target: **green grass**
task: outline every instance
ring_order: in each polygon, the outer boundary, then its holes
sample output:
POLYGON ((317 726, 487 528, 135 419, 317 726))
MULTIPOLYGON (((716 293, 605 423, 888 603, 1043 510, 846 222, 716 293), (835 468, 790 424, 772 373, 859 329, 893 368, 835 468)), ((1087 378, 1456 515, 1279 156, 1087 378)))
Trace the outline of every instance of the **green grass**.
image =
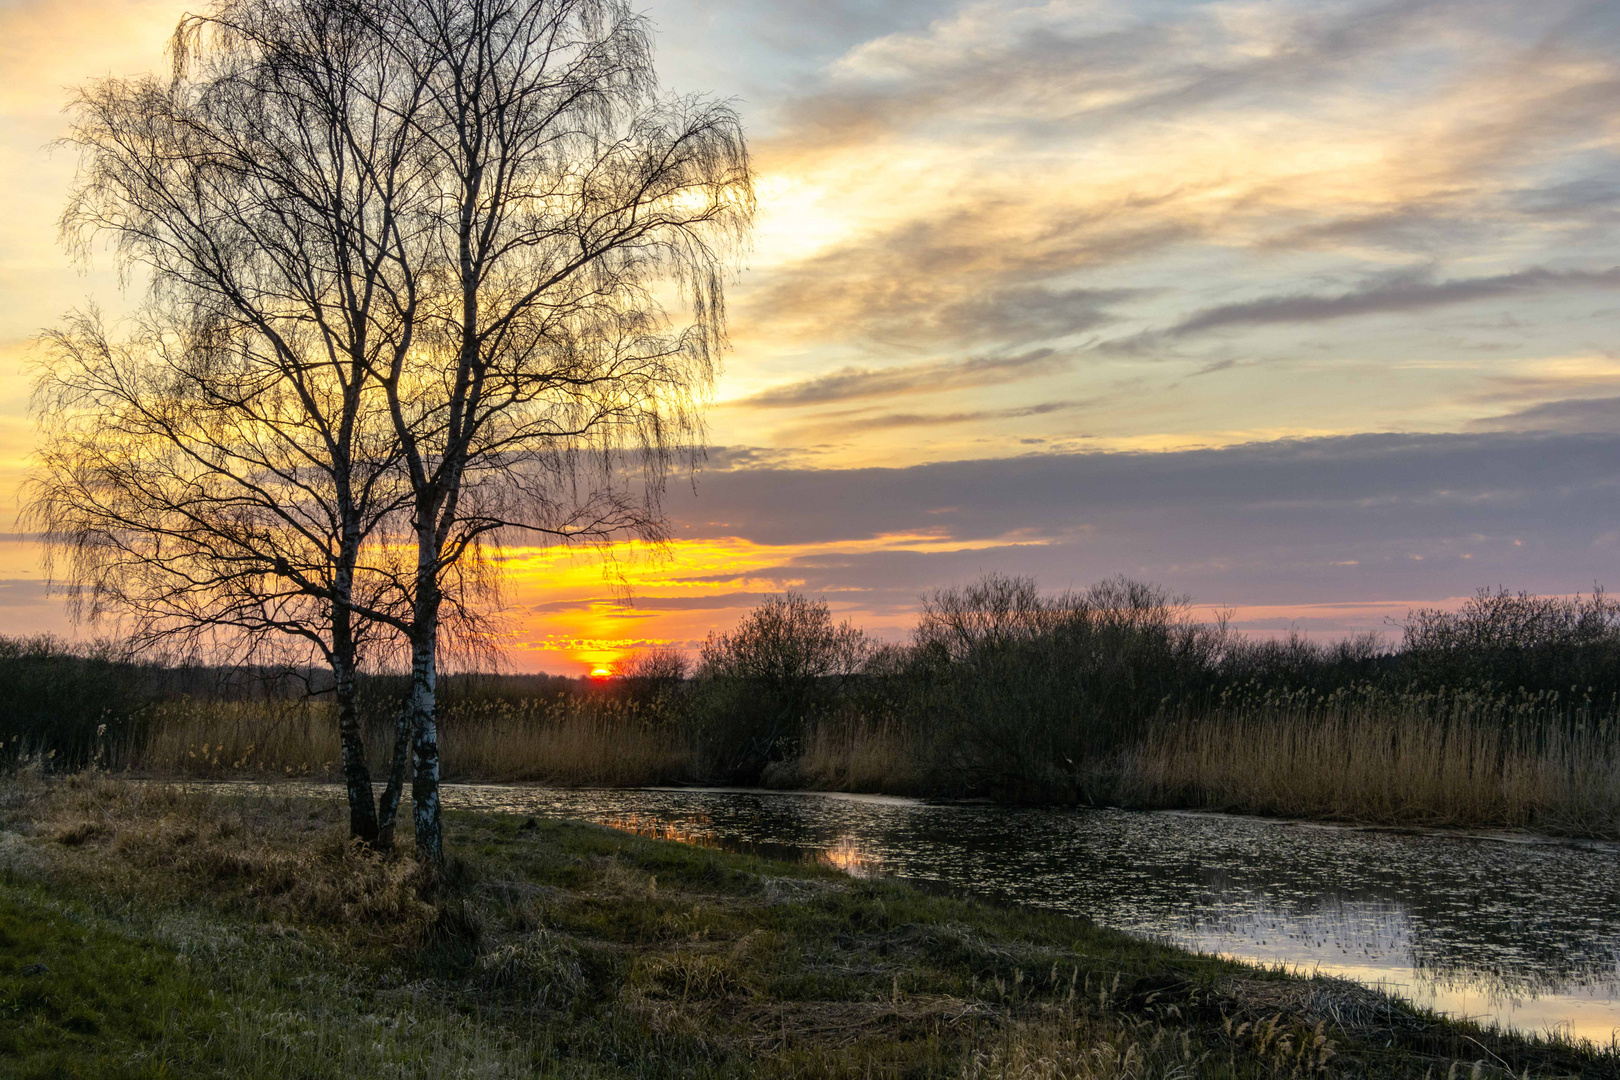
POLYGON ((8 1062, 6 1075, 19 1077, 147 1078, 174 1075, 176 1060, 162 1050, 176 1043, 206 1040, 213 1026, 209 982, 191 977, 176 961, 175 953, 159 944, 110 931, 79 909, 51 901, 38 886, 4 885, 0 887, 0 1061, 8 1062))
POLYGON ((0 1076, 104 1077, 961 1077, 965 1080, 1121 1080, 1134 1077, 1435 1076, 1478 1076, 1620 1076, 1613 1054, 1493 1034, 1417 1012, 1349 983, 1302 979, 1190 954, 1053 913, 981 902, 891 882, 627 835, 580 823, 452 813, 452 869, 426 876, 406 857, 362 854, 341 842, 342 807, 287 799, 241 799, 85 779, 0 792, 0 983, 7 996, 0 1032, 0 1076))

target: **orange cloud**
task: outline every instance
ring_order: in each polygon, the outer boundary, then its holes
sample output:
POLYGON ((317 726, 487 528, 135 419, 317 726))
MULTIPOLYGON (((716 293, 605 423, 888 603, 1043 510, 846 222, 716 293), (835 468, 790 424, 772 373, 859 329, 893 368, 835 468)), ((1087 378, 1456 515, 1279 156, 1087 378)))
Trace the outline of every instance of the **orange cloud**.
MULTIPOLYGON (((804 579, 783 574, 782 568, 801 556, 861 555, 881 552, 944 553, 1044 544, 1043 540, 954 541, 936 532, 892 533, 865 540, 795 545, 767 545, 736 537, 674 541, 662 550, 627 542, 599 551, 512 547, 497 553, 507 568, 512 636, 507 656, 514 667, 580 674, 599 666, 615 668, 641 649, 664 645, 694 652, 711 629, 728 627, 767 595, 805 586, 804 579)), ((852 588, 825 596, 835 610, 863 625, 872 621, 863 607, 863 589, 852 588)))

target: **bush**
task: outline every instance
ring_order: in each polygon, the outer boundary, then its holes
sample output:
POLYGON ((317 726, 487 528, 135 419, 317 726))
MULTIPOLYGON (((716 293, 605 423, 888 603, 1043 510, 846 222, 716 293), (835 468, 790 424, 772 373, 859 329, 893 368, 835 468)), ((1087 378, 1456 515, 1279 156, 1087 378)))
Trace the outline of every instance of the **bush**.
POLYGON ((1577 694, 1607 699, 1620 692, 1620 604, 1598 587, 1589 597, 1542 597, 1500 589, 1480 591, 1456 612, 1425 608, 1411 613, 1405 626, 1401 663, 1408 684, 1416 689, 1465 688, 1577 694))
POLYGON ((911 661, 899 677, 913 685, 905 697, 911 725, 929 731, 936 777, 961 791, 1010 798, 1073 798, 1088 768, 1135 735, 1171 701, 1207 693, 1217 660, 1230 637, 1223 624, 1205 625, 1191 618, 1187 600, 1150 585, 1115 577, 1082 592, 1043 598, 1031 579, 992 575, 962 589, 939 591, 926 598, 915 633, 911 661))
POLYGON ((807 720, 831 711, 849 679, 858 673, 874 648, 870 638, 848 622, 834 623, 828 604, 791 592, 768 599, 748 614, 731 634, 710 634, 701 651, 693 719, 704 755, 703 771, 731 781, 756 780, 767 765, 791 755, 802 737, 807 720))

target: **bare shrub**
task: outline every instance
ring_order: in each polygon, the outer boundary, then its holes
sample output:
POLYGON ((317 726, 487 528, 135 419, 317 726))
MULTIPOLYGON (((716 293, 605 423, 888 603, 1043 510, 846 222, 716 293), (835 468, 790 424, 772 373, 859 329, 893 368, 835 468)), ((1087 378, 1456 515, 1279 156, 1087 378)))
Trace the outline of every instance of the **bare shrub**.
POLYGON ((791 592, 767 599, 747 615, 730 634, 711 634, 702 648, 698 673, 701 693, 696 716, 699 737, 708 752, 705 769, 731 779, 754 779, 768 763, 793 755, 808 720, 827 711, 846 682, 859 672, 875 646, 871 639, 849 622, 835 622, 827 603, 791 592))

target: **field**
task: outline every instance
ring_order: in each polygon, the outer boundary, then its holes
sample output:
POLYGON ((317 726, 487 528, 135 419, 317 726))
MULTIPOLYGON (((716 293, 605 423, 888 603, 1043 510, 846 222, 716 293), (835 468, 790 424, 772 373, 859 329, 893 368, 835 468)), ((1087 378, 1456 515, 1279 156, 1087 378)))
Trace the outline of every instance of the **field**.
POLYGON ((734 856, 567 822, 452 814, 450 871, 433 878, 400 853, 368 854, 344 843, 339 805, 280 798, 230 799, 169 785, 138 785, 89 774, 50 782, 23 771, 4 784, 0 840, 0 1058, 15 1077, 687 1076, 1057 1078, 1353 1076, 1620 1076, 1614 1053, 1494 1034, 1423 1015, 1353 984, 1248 968, 1112 933, 1079 920, 921 891, 900 882, 851 879, 827 868, 734 856))

